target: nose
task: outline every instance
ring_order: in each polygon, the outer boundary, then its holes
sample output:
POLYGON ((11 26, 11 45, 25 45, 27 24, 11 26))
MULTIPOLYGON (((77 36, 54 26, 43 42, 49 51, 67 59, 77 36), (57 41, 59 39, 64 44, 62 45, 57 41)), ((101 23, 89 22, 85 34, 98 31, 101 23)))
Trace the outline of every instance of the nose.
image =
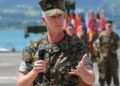
POLYGON ((61 21, 58 16, 56 19, 55 17, 55 23, 60 23, 61 21))

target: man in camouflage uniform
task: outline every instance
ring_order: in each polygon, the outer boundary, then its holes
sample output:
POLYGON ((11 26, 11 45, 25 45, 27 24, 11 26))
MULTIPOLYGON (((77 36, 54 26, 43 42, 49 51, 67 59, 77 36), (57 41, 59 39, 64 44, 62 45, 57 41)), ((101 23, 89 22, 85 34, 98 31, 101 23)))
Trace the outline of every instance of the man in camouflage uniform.
POLYGON ((86 48, 80 39, 76 37, 72 37, 67 34, 63 29, 65 16, 64 11, 64 1, 62 0, 41 0, 40 3, 39 3, 42 9, 43 13, 42 19, 47 28, 47 33, 43 38, 35 40, 26 47, 24 48, 23 53, 23 58, 20 66, 19 71, 17 82, 17 86, 91 86, 94 82, 95 79, 92 66, 91 60, 86 55, 86 48), (43 78, 42 82, 39 82, 39 78, 40 78, 39 74, 41 74, 42 72, 43 78), (43 52, 43 55, 41 56, 40 52, 43 52), (44 60, 38 58, 41 58, 44 57, 44 60))
POLYGON ((99 76, 99 81, 101 85, 102 86, 104 86, 106 80, 107 85, 110 86, 111 82, 111 81, 113 78, 114 86, 119 86, 118 73, 118 63, 117 54, 117 50, 119 47, 119 37, 116 33, 112 31, 112 22, 113 21, 109 20, 107 21, 106 22, 106 30, 101 32, 97 41, 98 44, 99 42, 98 48, 99 49, 97 49, 100 54, 96 56, 100 57, 98 59, 99 76))

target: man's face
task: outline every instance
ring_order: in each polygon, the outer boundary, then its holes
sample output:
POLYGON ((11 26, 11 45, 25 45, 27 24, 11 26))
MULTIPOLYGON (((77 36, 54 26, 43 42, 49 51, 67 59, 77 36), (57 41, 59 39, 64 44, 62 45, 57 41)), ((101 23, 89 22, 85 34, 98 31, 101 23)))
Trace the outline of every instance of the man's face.
POLYGON ((112 30, 112 25, 110 24, 106 24, 105 28, 106 26, 106 30, 107 32, 111 32, 112 30))
POLYGON ((50 16, 46 16, 45 21, 45 23, 49 31, 57 32, 62 31, 64 27, 64 23, 65 15, 63 14, 55 14, 57 15, 50 16))

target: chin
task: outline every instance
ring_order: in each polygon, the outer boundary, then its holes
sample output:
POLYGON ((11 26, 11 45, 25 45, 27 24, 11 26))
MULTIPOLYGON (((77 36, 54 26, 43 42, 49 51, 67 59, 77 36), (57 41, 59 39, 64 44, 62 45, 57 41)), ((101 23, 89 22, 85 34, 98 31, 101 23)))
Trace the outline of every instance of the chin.
POLYGON ((58 32, 58 33, 63 31, 63 29, 57 29, 56 32, 58 32))

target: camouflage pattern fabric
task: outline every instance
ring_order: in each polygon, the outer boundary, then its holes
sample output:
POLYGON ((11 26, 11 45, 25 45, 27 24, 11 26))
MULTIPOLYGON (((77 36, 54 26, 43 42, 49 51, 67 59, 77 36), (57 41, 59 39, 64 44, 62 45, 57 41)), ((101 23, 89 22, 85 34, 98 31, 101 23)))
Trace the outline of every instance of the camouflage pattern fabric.
MULTIPOLYGON (((38 40, 33 42, 23 50, 23 60, 27 65, 28 66, 27 71, 29 71, 31 70, 33 66, 33 62, 37 60, 38 60, 38 52, 40 49, 44 49, 45 51, 45 59, 48 60, 48 64, 46 65, 46 69, 47 69, 45 74, 44 75, 44 82, 39 85, 39 81, 38 83, 37 78, 36 79, 34 82, 34 86, 79 86, 79 81, 78 76, 72 75, 67 74, 69 73, 71 68, 75 68, 81 60, 83 56, 86 52, 86 48, 82 41, 78 38, 76 37, 72 37, 66 34, 63 40, 61 42, 57 43, 49 43, 47 37, 43 37, 42 39, 38 39, 38 40)), ((85 64, 93 64, 89 61, 87 60, 88 63, 85 64)))
POLYGON ((47 11, 53 9, 60 9, 64 11, 65 11, 65 4, 64 0, 40 0, 39 4, 41 8, 43 11, 47 11))

